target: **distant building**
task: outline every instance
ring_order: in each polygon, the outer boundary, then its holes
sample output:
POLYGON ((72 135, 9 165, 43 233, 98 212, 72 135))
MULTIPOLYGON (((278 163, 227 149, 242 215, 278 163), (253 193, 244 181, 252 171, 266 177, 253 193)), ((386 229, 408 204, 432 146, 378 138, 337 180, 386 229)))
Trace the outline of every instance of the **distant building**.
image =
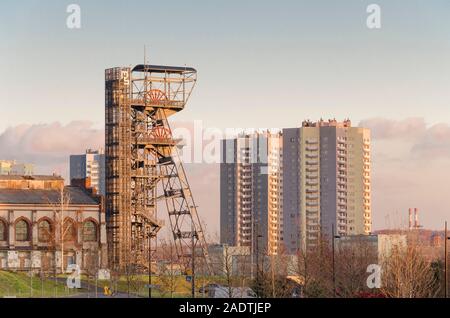
POLYGON ((0 175, 7 175, 11 173, 11 169, 13 164, 15 164, 15 161, 4 160, 0 160, 0 175))
POLYGON ((70 179, 83 179, 90 178, 91 186, 96 189, 99 194, 105 195, 105 157, 104 153, 102 149, 98 150, 94 150, 88 149, 85 154, 79 155, 70 155, 70 179))
POLYGON ((284 240, 287 251, 291 252, 315 246, 322 235, 330 237, 334 225, 335 234, 343 236, 350 235, 369 234, 371 230, 371 196, 370 129, 358 127, 352 127, 350 120, 339 122, 332 120, 325 121, 321 120, 317 122, 304 121, 301 128, 283 129, 283 147, 284 169, 283 174, 284 240))
POLYGON ((444 237, 439 233, 433 233, 431 236, 430 241, 430 245, 434 247, 441 247, 443 245, 444 237))
POLYGON ((260 253, 277 254, 282 244, 282 194, 282 174, 281 167, 282 161, 281 144, 282 138, 280 133, 260 132, 262 133, 244 134, 235 139, 223 140, 221 144, 220 191, 220 229, 221 243, 233 246, 249 246, 254 253, 260 253))
POLYGON ((69 264, 78 264, 82 270, 87 271, 106 268, 107 264, 106 231, 105 215, 102 202, 100 197, 91 195, 83 189, 78 187, 64 187, 64 180, 57 176, 10 176, 0 176, 0 270, 9 270, 18 271, 22 270, 45 271, 52 272, 55 268, 57 272, 65 271, 69 264), (63 195, 65 199, 61 200, 61 190, 64 189, 63 195), (64 228, 64 240, 60 237, 64 228), (62 256, 64 264, 61 270, 61 264, 62 256), (60 251, 64 247, 64 254, 60 251), (61 201, 64 203, 61 210, 61 201), (65 223, 62 228, 62 219, 65 223))
POLYGON ((300 250, 316 247, 320 238, 326 236, 330 237, 333 226, 335 234, 343 236, 364 234, 368 235, 371 231, 371 188, 370 135, 369 129, 358 127, 352 127, 349 119, 342 122, 321 120, 317 122, 304 121, 299 128, 284 129, 279 133, 265 132, 241 135, 234 139, 222 140, 221 145, 220 189, 220 229, 221 243, 239 246, 251 246, 253 255, 256 250, 272 255, 284 253, 295 254, 300 250))
POLYGON ((353 247, 357 251, 362 251, 366 248, 373 249, 374 255, 377 256, 378 260, 382 260, 384 258, 389 257, 394 249, 403 249, 407 247, 407 236, 400 234, 372 234, 370 235, 357 235, 343 236, 335 239, 335 243, 337 248, 349 248, 353 247))
POLYGON ((34 174, 34 166, 33 164, 25 163, 18 163, 14 160, 0 160, 0 175, 27 175, 29 176, 34 174))
POLYGON ((220 276, 224 276, 228 274, 235 276, 240 275, 244 275, 249 276, 251 269, 251 259, 250 248, 248 247, 229 246, 225 244, 215 244, 208 247, 208 251, 213 269, 215 274, 220 276))

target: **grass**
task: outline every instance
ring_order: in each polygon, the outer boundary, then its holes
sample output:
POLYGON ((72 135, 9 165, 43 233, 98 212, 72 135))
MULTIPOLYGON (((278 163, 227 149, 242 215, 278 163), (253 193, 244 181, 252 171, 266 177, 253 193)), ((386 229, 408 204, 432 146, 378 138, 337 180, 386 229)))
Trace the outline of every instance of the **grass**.
MULTIPOLYGON (((181 275, 173 277, 175 281, 172 295, 170 292, 170 288, 167 283, 171 278, 167 276, 152 276, 152 285, 158 285, 160 288, 152 290, 152 297, 157 298, 182 298, 191 297, 191 282, 186 281, 186 276, 181 275)), ((148 282, 148 276, 144 275, 136 275, 131 280, 130 285, 127 280, 126 277, 122 276, 117 283, 117 291, 140 297, 148 297, 148 290, 145 286, 148 282)), ((204 297, 204 295, 198 292, 201 287, 210 283, 224 283, 222 278, 216 277, 211 277, 207 278, 203 277, 196 277, 196 297, 204 297)), ((105 286, 111 286, 110 281, 98 281, 97 286, 101 288, 105 286)), ((95 280, 89 279, 88 282, 93 285, 95 284, 95 280)), ((83 280, 88 280, 84 278, 83 280)))
POLYGON ((68 289, 64 283, 59 282, 55 282, 53 278, 49 277, 42 279, 38 276, 34 276, 31 278, 28 273, 0 271, 0 297, 35 298, 71 297, 81 292, 80 291, 68 289))
MULTIPOLYGON (((64 278, 68 276, 64 274, 57 275, 58 281, 51 277, 47 277, 42 279, 37 275, 31 278, 28 273, 20 272, 12 272, 0 271, 0 298, 7 297, 30 298, 50 298, 75 297, 79 294, 88 294, 93 295, 96 290, 92 287, 96 284, 95 280, 82 275, 82 281, 87 282, 91 285, 90 290, 80 289, 67 289, 64 278)), ((171 295, 170 288, 167 283, 171 278, 167 276, 152 276, 152 284, 161 288, 152 290, 152 297, 157 298, 184 298, 191 297, 191 282, 186 281, 186 276, 180 275, 172 278, 175 279, 174 290, 171 295)), ((118 281, 116 291, 138 297, 148 297, 148 290, 145 286, 148 282, 148 276, 144 275, 137 275, 132 278, 132 282, 129 284, 126 277, 122 276, 118 281)), ((224 279, 220 277, 196 277, 196 297, 202 297, 206 296, 198 292, 201 287, 210 283, 214 283, 225 284, 224 279)), ((98 280, 96 286, 102 289, 105 285, 111 287, 111 281, 98 280)))

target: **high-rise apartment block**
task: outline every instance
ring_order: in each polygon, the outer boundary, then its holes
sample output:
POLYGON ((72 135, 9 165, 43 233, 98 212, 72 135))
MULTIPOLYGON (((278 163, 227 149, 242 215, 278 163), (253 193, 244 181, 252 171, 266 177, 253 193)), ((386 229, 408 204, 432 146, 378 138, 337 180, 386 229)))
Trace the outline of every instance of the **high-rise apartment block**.
POLYGON ((221 145, 222 155, 222 160, 220 173, 221 177, 221 241, 230 245, 245 246, 251 246, 255 249, 266 250, 276 254, 282 235, 282 220, 283 216, 280 212, 282 208, 282 135, 278 133, 263 132, 263 133, 244 134, 235 139, 223 140, 221 145))
POLYGON ((96 189, 97 193, 105 196, 105 157, 103 149, 98 150, 94 150, 88 149, 85 154, 79 155, 70 155, 70 179, 81 179, 90 178, 90 181, 92 188, 96 189))
POLYGON ((279 133, 257 133, 222 141, 221 186, 221 242, 235 245, 258 245, 269 254, 276 254, 282 251, 291 253, 317 245, 322 236, 330 237, 333 226, 337 235, 344 236, 348 235, 367 234, 371 233, 370 150, 370 130, 352 126, 350 121, 338 122, 334 120, 324 121, 314 122, 305 121, 300 128, 284 129, 279 133))

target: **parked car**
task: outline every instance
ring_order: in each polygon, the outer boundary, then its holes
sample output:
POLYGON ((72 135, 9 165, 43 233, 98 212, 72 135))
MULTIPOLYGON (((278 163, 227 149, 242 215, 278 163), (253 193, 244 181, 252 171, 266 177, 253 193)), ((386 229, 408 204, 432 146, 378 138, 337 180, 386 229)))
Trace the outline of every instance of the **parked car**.
POLYGON ((208 284, 199 288, 198 292, 201 293, 208 293, 209 291, 209 289, 219 287, 220 285, 215 283, 211 283, 209 284, 208 284))
POLYGON ((257 298, 256 294, 251 288, 247 287, 231 287, 231 297, 230 296, 230 288, 226 286, 218 286, 213 288, 209 288, 208 295, 208 297, 212 298, 257 298))

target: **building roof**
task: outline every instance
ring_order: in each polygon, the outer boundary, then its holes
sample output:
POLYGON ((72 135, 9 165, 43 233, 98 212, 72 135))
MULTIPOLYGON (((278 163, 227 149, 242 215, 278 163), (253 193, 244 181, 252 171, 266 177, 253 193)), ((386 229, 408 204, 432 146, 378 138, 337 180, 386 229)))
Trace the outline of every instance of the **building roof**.
MULTIPOLYGON (((53 190, 31 189, 0 189, 0 204, 18 204, 16 205, 25 204, 54 204, 60 202, 60 191, 52 189, 53 190)), ((68 195, 70 199, 70 205, 99 205, 98 201, 87 193, 82 189, 78 187, 66 186, 65 191, 68 195)))
POLYGON ((0 175, 0 180, 33 180, 40 181, 38 180, 47 181, 52 181, 50 180, 60 181, 64 179, 60 176, 46 175, 33 175, 29 176, 17 175, 0 175))
POLYGON ((164 66, 158 65, 145 65, 141 64, 136 66, 135 66, 132 71, 135 72, 144 72, 165 73, 175 73, 179 74, 188 73, 197 73, 196 69, 189 67, 164 66))

